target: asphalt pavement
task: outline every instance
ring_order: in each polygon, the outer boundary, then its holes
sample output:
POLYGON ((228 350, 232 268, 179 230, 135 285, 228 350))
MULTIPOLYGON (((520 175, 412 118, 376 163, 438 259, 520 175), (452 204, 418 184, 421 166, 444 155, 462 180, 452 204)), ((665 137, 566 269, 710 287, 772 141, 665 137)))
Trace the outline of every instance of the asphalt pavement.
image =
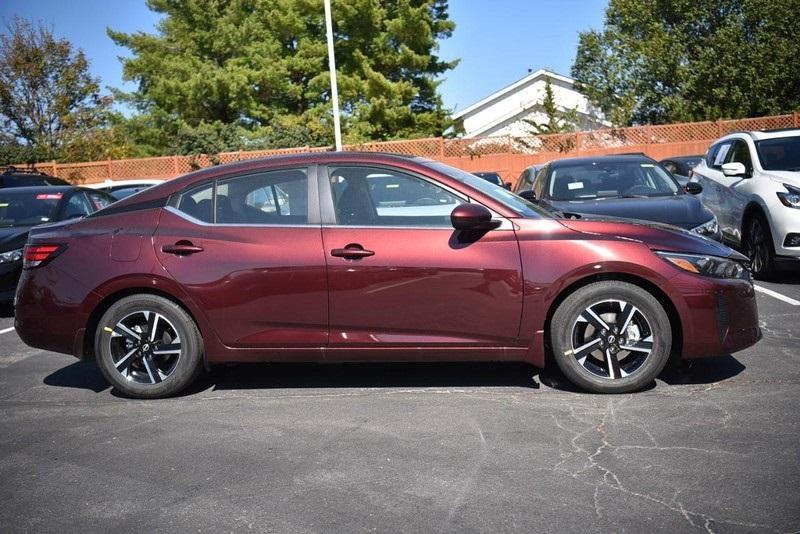
POLYGON ((630 532, 798 532, 800 523, 800 277, 788 277, 775 283, 758 285, 789 300, 761 291, 758 295, 764 339, 754 347, 733 355, 669 368, 648 390, 631 395, 599 396, 574 391, 558 373, 519 364, 248 365, 215 369, 183 397, 153 401, 128 400, 114 394, 93 364, 26 347, 17 337, 10 317, 0 318, 0 532, 144 531, 378 532, 563 532, 567 531, 630 532))

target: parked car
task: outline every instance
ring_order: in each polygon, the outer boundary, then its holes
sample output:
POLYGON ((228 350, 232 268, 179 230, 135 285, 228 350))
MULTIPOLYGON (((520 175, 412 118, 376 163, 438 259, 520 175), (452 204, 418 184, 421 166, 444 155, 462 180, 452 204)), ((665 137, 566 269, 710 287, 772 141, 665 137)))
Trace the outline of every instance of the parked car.
POLYGON ((504 182, 502 178, 498 172, 491 171, 493 172, 477 172, 473 173, 473 174, 486 180, 494 184, 507 189, 510 189, 510 184, 504 182))
POLYGON ((607 393, 633 391, 651 383, 672 353, 688 358, 726 354, 750 346, 760 338, 755 296, 743 256, 723 245, 688 232, 628 223, 556 219, 547 211, 502 188, 466 172, 430 160, 377 153, 327 152, 252 160, 201 170, 159 185, 80 220, 33 229, 24 252, 24 271, 18 287, 15 326, 25 344, 96 360, 105 377, 120 392, 133 397, 160 397, 184 390, 207 365, 241 361, 519 360, 544 367, 546 346, 552 347, 553 359, 571 381, 588 390, 607 393), (275 194, 278 188, 286 195, 286 204, 269 213, 256 206, 256 192, 275 194))
POLYGON ((134 179, 132 180, 108 180, 99 183, 87 184, 86 187, 103 191, 110 194, 118 200, 120 200, 158 184, 163 183, 164 180, 158 179, 134 179))
POLYGON ((689 182, 692 169, 699 164, 703 157, 702 155, 695 155, 693 156, 676 156, 662 160, 659 162, 665 169, 671 173, 682 186, 684 186, 689 182))
POLYGON ((752 271, 756 277, 768 277, 781 268, 800 270, 800 129, 740 132, 724 136, 711 145, 702 162, 694 168, 692 180, 702 185, 704 202, 718 217, 723 237, 728 244, 740 247, 752 262, 752 271))
POLYGON ((529 167, 524 170, 512 188, 513 192, 518 194, 524 191, 528 191, 532 189, 533 182, 538 172, 545 167, 545 164, 537 164, 529 167))
POLYGON ((69 185, 69 183, 62 179, 48 175, 42 172, 36 170, 18 169, 12 166, 5 169, 0 176, 0 188, 36 186, 59 185, 69 185))
POLYGON ((688 187, 688 192, 681 188, 674 178, 653 160, 645 156, 635 155, 618 155, 584 158, 568 158, 552 161, 538 174, 530 191, 522 192, 523 196, 545 208, 574 217, 616 217, 674 225, 712 239, 721 240, 716 217, 709 209, 705 208, 695 195, 703 189, 695 183, 688 187))
POLYGON ((42 224, 85 216, 111 204, 115 199, 106 193, 70 186, 40 186, 28 187, 5 188, 0 190, 0 302, 7 302, 13 299, 22 268, 23 247, 27 240, 30 228, 42 224))

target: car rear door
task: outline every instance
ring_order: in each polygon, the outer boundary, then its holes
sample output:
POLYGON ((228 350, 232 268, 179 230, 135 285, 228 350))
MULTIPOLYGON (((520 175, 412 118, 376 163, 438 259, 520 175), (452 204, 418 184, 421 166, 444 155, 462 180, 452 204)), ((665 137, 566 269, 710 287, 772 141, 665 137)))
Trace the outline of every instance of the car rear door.
POLYGON ((203 182, 171 198, 170 204, 163 212, 153 239, 157 256, 164 267, 205 313, 224 345, 236 348, 283 348, 316 347, 320 348, 327 344, 328 301, 326 271, 319 220, 315 167, 292 167, 244 173, 203 182))
POLYGON ((519 249, 513 229, 508 219, 500 228, 471 239, 453 229, 449 214, 460 203, 470 201, 467 197, 423 176, 387 166, 338 165, 327 167, 327 178, 319 181, 323 223, 322 234, 328 269, 331 358, 366 359, 380 357, 388 359, 423 358, 424 351, 391 351, 405 346, 452 349, 452 358, 463 359, 487 357, 491 351, 469 351, 477 347, 497 347, 513 345, 518 337, 522 303, 522 278, 519 249), (354 349, 336 354, 336 349, 354 349), (381 351, 358 350, 378 347, 381 351))

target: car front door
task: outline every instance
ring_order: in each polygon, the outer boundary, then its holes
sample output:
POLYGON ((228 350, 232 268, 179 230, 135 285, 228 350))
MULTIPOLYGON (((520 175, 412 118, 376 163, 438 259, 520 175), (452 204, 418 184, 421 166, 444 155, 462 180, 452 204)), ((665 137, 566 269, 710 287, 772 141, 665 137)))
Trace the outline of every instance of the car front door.
POLYGON ((711 146, 706 156, 704 165, 699 165, 693 169, 693 180, 703 185, 702 201, 715 215, 726 239, 731 237, 724 232, 725 225, 724 220, 726 216, 723 205, 725 196, 724 187, 724 177, 721 166, 730 153, 732 141, 725 141, 711 146))
POLYGON ((324 347, 327 343, 327 281, 316 197, 316 168, 303 167, 253 172, 204 182, 172 197, 168 207, 163 211, 154 239, 156 253, 163 266, 206 314, 222 342, 232 348, 296 347, 324 347))
POLYGON ((721 186, 721 204, 723 216, 721 223, 721 230, 733 243, 741 243, 741 223, 749 196, 749 191, 753 169, 752 160, 747 142, 742 139, 736 139, 733 143, 724 163, 738 162, 744 165, 746 172, 744 176, 727 176, 720 172, 719 182, 721 186))
POLYGON ((510 346, 518 339, 522 305, 522 279, 520 255, 513 228, 507 219, 499 229, 469 238, 453 229, 449 215, 457 205, 470 201, 467 197, 425 177, 389 167, 375 166, 340 165, 327 167, 327 180, 320 180, 323 224, 322 233, 328 268, 331 358, 364 359, 374 358, 399 359, 422 357, 422 351, 385 351, 407 345, 452 350, 454 359, 497 357, 497 352, 469 349, 510 346), (378 348, 382 351, 350 350, 337 353, 336 349, 378 348))

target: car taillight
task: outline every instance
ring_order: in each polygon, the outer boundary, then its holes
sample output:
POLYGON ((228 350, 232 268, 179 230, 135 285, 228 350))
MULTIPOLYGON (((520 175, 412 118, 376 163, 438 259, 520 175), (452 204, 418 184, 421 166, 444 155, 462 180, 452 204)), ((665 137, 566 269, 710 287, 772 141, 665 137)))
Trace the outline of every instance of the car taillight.
POLYGON ((25 245, 23 255, 23 268, 32 268, 37 267, 53 258, 65 248, 65 245, 47 244, 41 245, 25 245))

